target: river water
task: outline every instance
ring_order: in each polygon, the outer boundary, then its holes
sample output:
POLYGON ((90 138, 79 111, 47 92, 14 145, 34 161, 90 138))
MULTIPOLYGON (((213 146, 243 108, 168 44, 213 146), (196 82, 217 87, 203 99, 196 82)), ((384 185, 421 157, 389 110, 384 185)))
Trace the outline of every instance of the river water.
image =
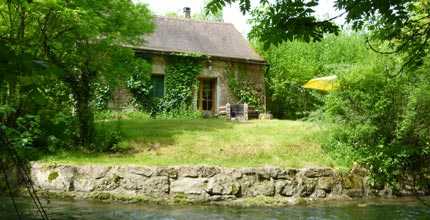
MULTIPOLYGON (((133 220, 138 219, 161 220, 232 220, 240 219, 247 220, 268 219, 266 220, 289 219, 310 219, 314 220, 335 219, 344 220, 351 219, 356 220, 411 219, 430 219, 430 207, 425 205, 421 202, 414 199, 403 199, 399 200, 382 200, 316 203, 310 206, 292 206, 280 208, 264 208, 260 207, 248 208, 244 208, 221 206, 169 206, 145 204, 128 204, 113 202, 108 203, 83 201, 60 200, 42 201, 51 219, 63 220, 76 219, 101 220, 133 220)), ((18 219, 9 197, 0 197, 0 220, 18 219)), ((20 210, 24 216, 22 219, 38 219, 37 213, 33 208, 30 200, 21 198, 17 201, 20 210)))

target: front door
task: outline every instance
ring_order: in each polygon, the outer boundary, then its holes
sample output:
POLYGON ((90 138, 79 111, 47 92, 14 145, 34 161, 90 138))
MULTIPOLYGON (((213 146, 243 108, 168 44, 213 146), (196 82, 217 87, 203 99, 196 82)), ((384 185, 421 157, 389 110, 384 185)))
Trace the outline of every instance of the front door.
POLYGON ((215 108, 216 106, 215 102, 216 96, 215 92, 216 88, 216 79, 205 78, 201 78, 203 79, 200 79, 200 84, 198 100, 198 109, 202 111, 208 111, 215 112, 215 108))

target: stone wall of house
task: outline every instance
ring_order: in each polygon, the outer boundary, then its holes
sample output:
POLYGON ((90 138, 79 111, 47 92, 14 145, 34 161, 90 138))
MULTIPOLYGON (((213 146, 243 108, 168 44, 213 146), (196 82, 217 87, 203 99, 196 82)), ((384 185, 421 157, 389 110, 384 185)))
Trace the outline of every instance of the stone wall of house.
MULTIPOLYGON (((275 167, 253 168, 227 168, 207 166, 144 167, 136 166, 110 166, 82 165, 78 166, 66 165, 49 165, 38 163, 33 163, 31 172, 33 181, 38 189, 52 193, 63 194, 81 198, 135 200, 143 198, 148 201, 191 201, 206 202, 221 201, 236 202, 245 199, 261 198, 270 199, 277 202, 294 203, 301 200, 318 200, 358 198, 380 196, 392 196, 391 190, 385 186, 369 186, 367 174, 365 169, 355 168, 348 173, 344 173, 328 168, 283 169, 275 167)), ((413 185, 405 184, 398 195, 411 195, 414 191, 413 185)), ((427 191, 419 191, 423 194, 429 193, 428 188, 427 191)))
MULTIPOLYGON (((257 92, 259 92, 265 107, 265 102, 264 98, 265 96, 264 71, 264 65, 261 65, 249 63, 240 63, 210 59, 205 61, 204 60, 202 73, 197 77, 204 78, 217 78, 217 100, 216 102, 218 107, 226 104, 227 103, 237 103, 238 99, 232 93, 228 85, 227 75, 226 77, 228 67, 234 71, 239 71, 239 66, 245 66, 244 71, 246 71, 246 77, 251 81, 255 83, 257 92)), ((152 56, 152 74, 165 74, 166 60, 163 56, 157 55, 152 56)))

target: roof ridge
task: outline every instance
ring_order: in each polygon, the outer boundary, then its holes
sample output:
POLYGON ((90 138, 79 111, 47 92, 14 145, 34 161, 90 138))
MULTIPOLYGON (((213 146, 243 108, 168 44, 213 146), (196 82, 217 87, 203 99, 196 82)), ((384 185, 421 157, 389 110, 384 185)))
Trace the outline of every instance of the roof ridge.
POLYGON ((190 22, 201 23, 218 24, 226 25, 230 25, 235 26, 231 23, 222 21, 212 21, 200 20, 196 20, 191 18, 173 17, 166 16, 154 15, 154 17, 159 18, 174 20, 178 20, 190 22))

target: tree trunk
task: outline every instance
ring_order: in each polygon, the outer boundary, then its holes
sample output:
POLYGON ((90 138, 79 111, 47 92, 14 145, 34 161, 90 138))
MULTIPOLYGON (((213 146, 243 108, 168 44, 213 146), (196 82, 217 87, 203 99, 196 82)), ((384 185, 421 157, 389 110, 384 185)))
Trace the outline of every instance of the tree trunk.
POLYGON ((89 148, 92 142, 93 143, 95 131, 94 124, 94 115, 90 104, 91 100, 91 78, 90 74, 86 73, 82 73, 79 77, 72 77, 75 79, 69 83, 72 89, 74 98, 76 102, 76 108, 79 125, 79 145, 85 148, 89 148))

